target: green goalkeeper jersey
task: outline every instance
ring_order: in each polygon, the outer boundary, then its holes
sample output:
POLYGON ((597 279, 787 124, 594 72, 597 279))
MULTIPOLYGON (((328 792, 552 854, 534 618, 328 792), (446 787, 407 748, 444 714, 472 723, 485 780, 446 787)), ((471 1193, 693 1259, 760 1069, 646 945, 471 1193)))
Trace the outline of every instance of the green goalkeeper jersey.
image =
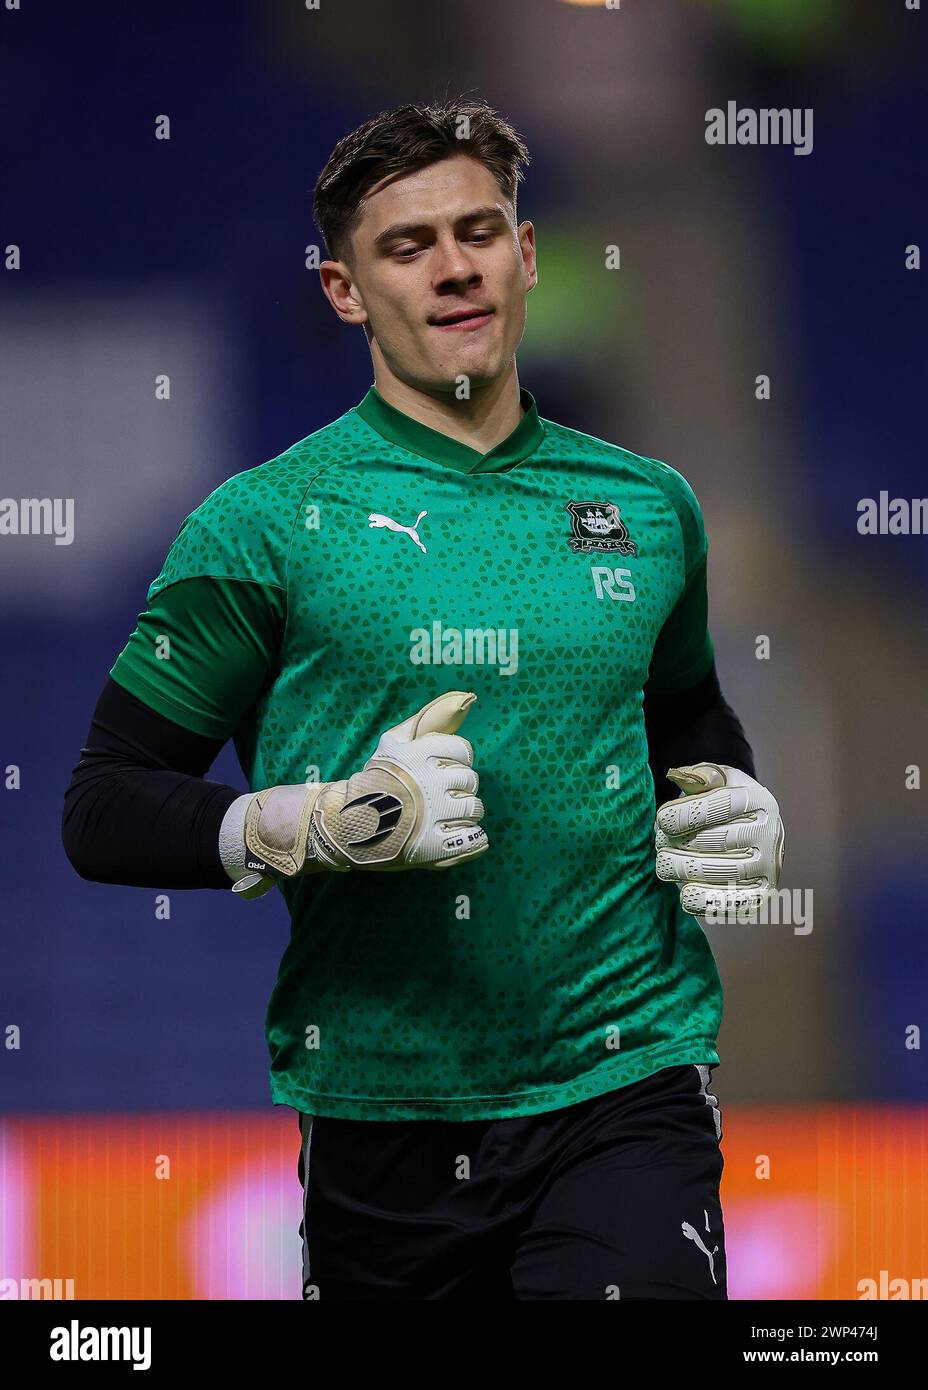
MULTIPOLYGON (((361 1119, 487 1119, 542 1113, 591 1098, 675 1064, 715 1063, 722 989, 705 933, 654 872, 654 795, 642 708, 643 692, 671 693, 697 684, 714 660, 707 622, 706 539, 698 503, 684 478, 667 466, 540 417, 530 392, 521 391, 523 414, 512 434, 485 455, 407 417, 371 389, 359 405, 278 457, 221 485, 184 521, 112 678, 151 708, 188 730, 234 742, 250 787, 347 777, 362 767, 382 733, 446 690, 473 690, 478 697, 461 732, 473 743, 490 849, 476 860, 445 871, 319 873, 281 885, 293 925, 266 1017, 273 1101, 324 1116, 361 1119)), ((266 917, 269 902, 230 901, 229 910, 266 917)))

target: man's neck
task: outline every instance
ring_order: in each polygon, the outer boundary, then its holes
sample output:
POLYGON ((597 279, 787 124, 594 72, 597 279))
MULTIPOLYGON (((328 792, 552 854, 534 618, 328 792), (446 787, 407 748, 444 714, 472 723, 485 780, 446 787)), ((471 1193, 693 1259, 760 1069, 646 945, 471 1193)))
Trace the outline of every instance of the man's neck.
POLYGON ((488 453, 511 434, 523 416, 517 372, 513 362, 511 370, 498 381, 476 390, 468 400, 459 400, 453 392, 429 394, 407 384, 388 372, 375 372, 375 388, 387 403, 418 422, 483 454, 488 453))

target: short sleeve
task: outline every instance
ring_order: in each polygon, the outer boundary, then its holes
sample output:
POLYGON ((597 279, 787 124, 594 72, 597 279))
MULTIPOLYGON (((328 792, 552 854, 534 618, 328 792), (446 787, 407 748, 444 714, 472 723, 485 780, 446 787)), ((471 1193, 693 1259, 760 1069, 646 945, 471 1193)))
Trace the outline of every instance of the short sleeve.
POLYGON ((287 561, 296 505, 306 482, 289 479, 286 487, 274 486, 266 465, 234 477, 211 494, 182 524, 158 576, 149 588, 147 607, 111 671, 111 678, 161 715, 193 732, 222 740, 232 736, 274 672, 286 622, 287 561))
POLYGON ((115 681, 155 711, 189 731, 224 740, 231 737, 274 673, 285 621, 285 592, 249 581, 199 577, 155 589, 128 642, 109 673, 115 681))

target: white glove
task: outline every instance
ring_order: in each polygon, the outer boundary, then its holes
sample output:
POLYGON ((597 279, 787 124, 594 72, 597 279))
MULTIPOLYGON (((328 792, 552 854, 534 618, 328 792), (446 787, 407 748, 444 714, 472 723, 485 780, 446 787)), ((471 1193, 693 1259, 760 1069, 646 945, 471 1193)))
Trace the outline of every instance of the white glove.
POLYGON ((396 871, 416 868, 443 869, 473 858, 488 849, 487 834, 478 823, 483 814, 470 742, 456 733, 477 696, 454 690, 436 698, 407 720, 382 734, 372 756, 360 771, 344 781, 277 786, 238 798, 227 811, 220 833, 220 853, 227 871, 236 881, 232 890, 249 898, 263 895, 279 878, 332 870, 396 871))
POLYGON ((668 770, 667 777, 682 789, 682 796, 659 807, 655 822, 656 872, 659 879, 681 884, 680 896, 683 909, 694 915, 703 915, 709 907, 723 912, 730 908, 762 906, 779 884, 784 848, 784 830, 777 802, 771 793, 752 777, 732 767, 707 762, 668 770))

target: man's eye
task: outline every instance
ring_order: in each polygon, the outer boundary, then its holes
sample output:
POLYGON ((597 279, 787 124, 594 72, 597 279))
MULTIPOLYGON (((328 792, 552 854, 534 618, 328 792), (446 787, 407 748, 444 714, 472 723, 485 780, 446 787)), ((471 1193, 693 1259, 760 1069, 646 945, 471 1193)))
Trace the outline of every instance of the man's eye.
POLYGON ((406 259, 416 254, 419 248, 415 246, 409 246, 396 249, 393 254, 398 258, 402 259, 406 259))

